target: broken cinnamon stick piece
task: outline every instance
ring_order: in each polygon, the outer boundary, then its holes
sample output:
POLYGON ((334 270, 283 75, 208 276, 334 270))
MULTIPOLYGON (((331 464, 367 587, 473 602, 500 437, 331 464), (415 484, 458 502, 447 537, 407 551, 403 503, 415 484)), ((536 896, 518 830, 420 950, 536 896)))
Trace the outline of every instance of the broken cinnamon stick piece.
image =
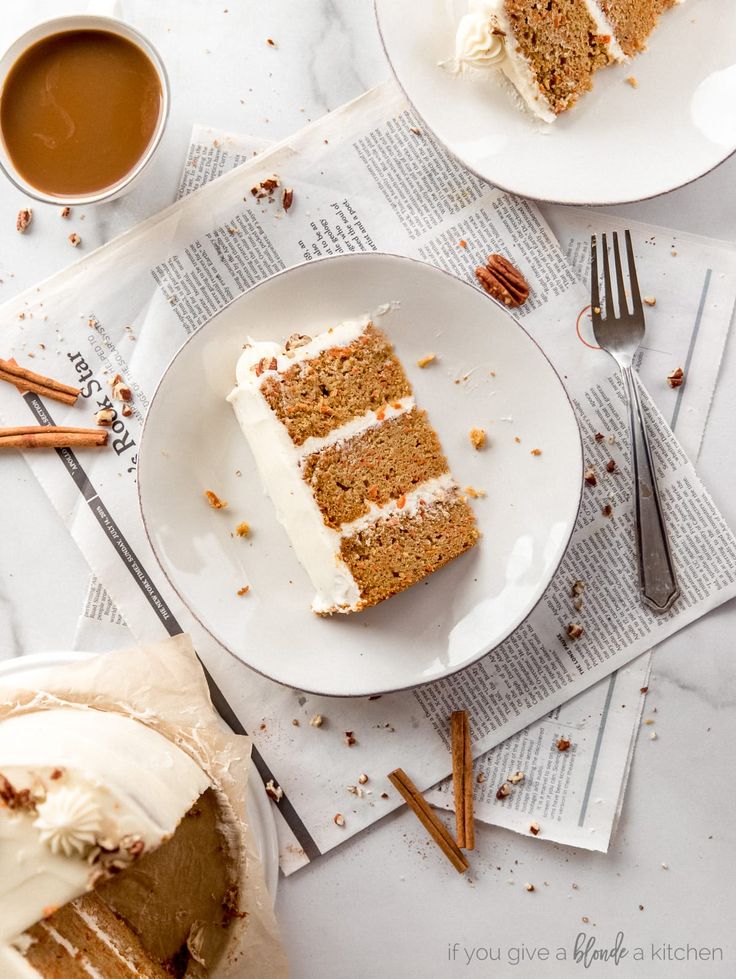
POLYGON ((448 859, 459 873, 464 873, 469 867, 468 860, 459 848, 445 825, 427 803, 419 791, 403 770, 398 768, 387 776, 448 859))
POLYGON ((75 404, 80 394, 80 389, 71 386, 23 368, 13 361, 0 359, 0 380, 13 384, 23 391, 30 391, 61 402, 68 405, 75 404))

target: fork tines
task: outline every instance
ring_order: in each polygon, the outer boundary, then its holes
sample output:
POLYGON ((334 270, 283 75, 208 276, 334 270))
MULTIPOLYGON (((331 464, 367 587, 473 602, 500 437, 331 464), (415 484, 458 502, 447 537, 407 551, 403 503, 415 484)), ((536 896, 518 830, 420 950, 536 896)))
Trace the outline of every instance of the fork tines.
POLYGON ((607 233, 601 235, 601 245, 605 298, 605 318, 602 314, 599 285, 598 245, 596 235, 591 236, 591 300, 593 320, 618 319, 628 317, 643 319, 643 307, 638 282, 630 230, 625 230, 625 235, 630 292, 633 308, 629 310, 626 285, 623 274, 619 244, 618 231, 612 233, 618 300, 619 315, 615 315, 611 277, 608 253, 607 233))

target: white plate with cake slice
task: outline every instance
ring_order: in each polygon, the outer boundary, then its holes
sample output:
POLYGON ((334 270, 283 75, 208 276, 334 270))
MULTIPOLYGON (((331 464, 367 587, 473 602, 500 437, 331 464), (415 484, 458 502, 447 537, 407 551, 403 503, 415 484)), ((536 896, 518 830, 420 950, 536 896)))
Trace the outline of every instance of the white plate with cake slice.
MULTIPOLYGON (((261 862, 267 887, 271 898, 275 901, 279 872, 279 860, 277 831, 270 803, 255 766, 251 763, 251 774, 248 782, 246 796, 249 823, 261 862)), ((36 653, 0 662, 0 687, 21 685, 26 680, 30 685, 37 684, 41 672, 90 657, 97 654, 76 651, 36 653)))
POLYGON ((736 150, 736 3, 720 0, 552 0, 550 7, 527 0, 425 0, 419 12, 411 0, 374 0, 384 48, 397 79, 424 124, 468 169, 496 186, 527 197, 568 204, 615 204, 644 199, 678 188, 712 170, 736 150), (592 89, 566 108, 592 81, 592 89), (590 64, 604 65, 591 73, 590 64), (658 14, 665 2, 672 7, 658 14))
POLYGON ((254 670, 291 687, 332 696, 370 695, 426 684, 469 666, 505 639, 531 613, 562 560, 577 516, 582 486, 582 450, 575 414, 560 379, 538 346, 504 308, 473 286, 422 262, 387 254, 362 253, 318 260, 277 274, 234 301, 186 342, 163 375, 145 421, 139 456, 139 498, 146 532, 164 573, 196 618, 221 644, 254 670), (241 390, 247 377, 280 391, 277 402, 302 425, 321 427, 313 405, 331 421, 303 440, 298 453, 260 404, 260 444, 248 443, 237 419, 249 426, 238 403, 238 419, 228 399, 235 386, 237 362, 241 390), (366 386, 355 347, 364 344, 369 362, 385 367, 357 325, 368 312, 394 350, 383 358, 392 370, 366 386), (325 367, 323 403, 310 388, 313 364, 335 355, 345 364, 343 388, 325 367), (319 456, 323 483, 299 486, 289 465, 319 456), (293 402, 285 384, 297 370, 305 370, 304 398, 293 402), (385 407, 379 397, 365 413, 362 399, 388 384, 385 407), (428 427, 410 410, 413 397, 442 444, 439 452, 428 427), (478 451, 471 443, 471 429, 485 429, 488 442, 478 451), (481 535, 477 543, 464 497, 475 495, 470 501, 481 535), (355 447, 365 444, 363 471, 355 463, 355 447), (335 522, 327 514, 336 499, 341 509, 335 522), (413 393, 401 385, 394 354, 413 393), (403 452, 407 443, 416 446, 408 466, 403 452), (302 508, 290 511, 290 493, 302 508), (344 414, 349 401, 356 419, 344 414))

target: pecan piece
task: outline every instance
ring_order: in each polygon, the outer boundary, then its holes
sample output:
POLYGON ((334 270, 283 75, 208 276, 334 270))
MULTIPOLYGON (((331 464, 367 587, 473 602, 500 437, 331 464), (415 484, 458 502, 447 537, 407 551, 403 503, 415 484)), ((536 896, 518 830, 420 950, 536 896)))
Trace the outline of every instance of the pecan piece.
POLYGON ((25 208, 18 212, 16 220, 16 230, 20 233, 24 233, 30 224, 32 220, 33 213, 31 209, 25 208))
POLYGON ((476 268, 475 273, 478 280, 486 292, 503 304, 510 307, 517 307, 521 305, 527 300, 530 291, 527 283, 522 274, 510 261, 500 254, 490 254, 485 266, 476 268))

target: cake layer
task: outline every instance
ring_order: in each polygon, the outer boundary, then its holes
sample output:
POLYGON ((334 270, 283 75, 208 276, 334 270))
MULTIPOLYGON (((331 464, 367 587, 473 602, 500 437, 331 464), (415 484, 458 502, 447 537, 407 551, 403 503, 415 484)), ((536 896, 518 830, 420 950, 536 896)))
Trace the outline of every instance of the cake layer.
POLYGON ((632 56, 645 49, 647 39, 656 25, 659 14, 664 8, 663 0, 599 0, 601 6, 612 26, 619 44, 627 56, 632 56))
POLYGON ((336 528, 357 519, 370 511, 372 505, 383 506, 390 501, 412 492, 421 484, 447 471, 447 463, 437 436, 427 419, 425 412, 414 408, 369 428, 362 433, 307 456, 302 465, 302 476, 309 484, 327 525, 336 528))
POLYGON ((512 29, 514 49, 528 62, 536 81, 554 114, 558 114, 570 108, 582 94, 592 89, 592 78, 595 72, 613 61, 609 48, 612 36, 599 33, 600 26, 584 0, 505 0, 504 10, 512 29))
POLYGON ((342 539, 340 553, 343 560, 351 571, 360 591, 362 607, 374 605, 409 587, 473 547, 479 536, 473 513, 466 501, 454 491, 447 495, 423 504, 421 498, 405 513, 395 509, 387 516, 365 526, 342 539))
POLYGON ((171 979, 171 973, 147 955, 139 939, 95 894, 80 898, 56 912, 48 919, 37 924, 27 933, 31 942, 25 958, 43 979, 88 979, 102 976, 106 979, 171 979))
POLYGON ((260 368, 264 371, 260 389, 268 404, 287 430, 294 444, 301 445, 310 437, 322 437, 350 420, 370 410, 378 410, 388 402, 397 401, 411 394, 411 388, 400 363, 393 353, 392 346, 382 333, 369 323, 356 339, 346 345, 329 347, 308 360, 298 360, 281 371, 269 370, 268 362, 260 368))

